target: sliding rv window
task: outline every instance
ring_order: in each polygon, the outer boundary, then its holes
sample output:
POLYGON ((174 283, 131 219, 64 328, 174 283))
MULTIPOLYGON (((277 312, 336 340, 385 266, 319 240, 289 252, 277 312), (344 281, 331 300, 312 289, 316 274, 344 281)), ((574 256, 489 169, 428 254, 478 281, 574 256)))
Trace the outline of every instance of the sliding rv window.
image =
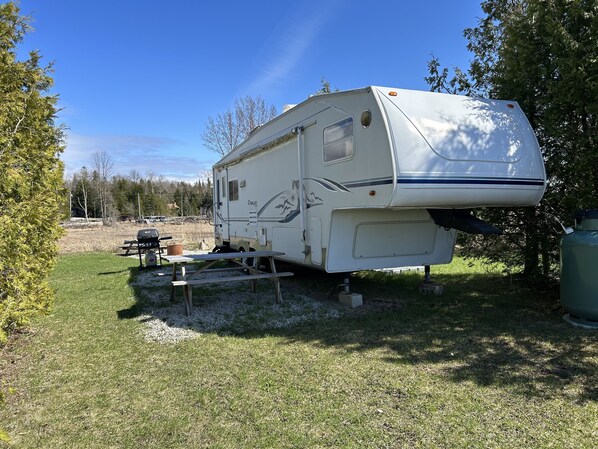
POLYGON ((228 186, 229 200, 231 201, 235 201, 239 199, 239 183, 238 179, 234 179, 229 181, 228 186))
POLYGON ((323 135, 323 158, 325 163, 329 163, 349 159, 353 156, 353 118, 348 118, 333 125, 324 128, 323 135))

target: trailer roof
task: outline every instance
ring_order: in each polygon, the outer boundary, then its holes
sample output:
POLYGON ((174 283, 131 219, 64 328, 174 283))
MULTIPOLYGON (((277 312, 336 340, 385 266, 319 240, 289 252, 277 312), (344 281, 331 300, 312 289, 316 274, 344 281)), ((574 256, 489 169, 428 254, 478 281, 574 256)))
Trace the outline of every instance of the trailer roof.
POLYGON ((299 104, 252 131, 246 139, 214 165, 214 169, 237 163, 247 158, 293 139, 298 126, 308 126, 314 111, 310 110, 309 114, 302 114, 306 107, 313 102, 321 102, 334 109, 334 98, 351 95, 367 95, 378 91, 380 100, 385 99, 398 108, 434 152, 443 151, 443 157, 452 160, 466 154, 477 152, 479 158, 489 161, 497 161, 494 149, 499 143, 513 154, 503 155, 499 162, 509 162, 518 157, 516 149, 522 145, 520 141, 524 136, 513 136, 513 124, 519 120, 526 120, 516 103, 511 101, 475 98, 441 93, 376 86, 371 86, 363 88, 313 95, 299 104), (503 105, 518 113, 506 113, 503 105))
POLYGON ((216 169, 236 163, 246 158, 289 140, 294 137, 294 130, 302 120, 288 126, 273 135, 265 135, 260 139, 259 135, 262 130, 292 114, 294 114, 302 107, 312 102, 320 100, 324 97, 363 93, 368 93, 372 91, 373 86, 368 87, 328 93, 316 94, 312 95, 302 102, 280 114, 268 122, 254 129, 243 142, 221 158, 212 168, 216 169))

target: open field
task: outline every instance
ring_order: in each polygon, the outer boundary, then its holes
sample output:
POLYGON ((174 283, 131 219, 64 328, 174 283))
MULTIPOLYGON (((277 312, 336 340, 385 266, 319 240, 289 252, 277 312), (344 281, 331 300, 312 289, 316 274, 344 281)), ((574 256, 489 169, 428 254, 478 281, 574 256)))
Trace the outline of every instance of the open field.
POLYGON ((144 228, 157 228, 161 236, 171 235, 174 239, 162 242, 166 245, 172 242, 182 243, 185 249, 197 249, 203 240, 206 249, 212 249, 214 245, 213 226, 204 221, 199 222, 169 223, 158 222, 149 224, 129 223, 119 223, 109 226, 79 226, 66 228, 66 233, 59 242, 60 253, 67 253, 97 251, 112 251, 116 252, 125 240, 135 239, 138 231, 144 228))
POLYGON ((270 283, 262 283, 254 295, 245 287, 196 289, 193 317, 182 317, 183 303, 169 303, 167 276, 159 276, 160 270, 138 271, 137 261, 105 253, 63 254, 51 279, 59 297, 54 311, 9 344, 0 357, 0 390, 7 400, 0 412, 0 425, 12 439, 8 447, 29 448, 418 448, 593 448, 598 437, 598 339, 596 334, 564 324, 556 300, 541 292, 523 288, 497 272, 459 260, 435 270, 435 279, 446 284, 445 296, 422 296, 416 293, 421 274, 390 275, 367 272, 353 278, 354 289, 364 294, 365 308, 346 310, 327 294, 337 280, 322 273, 297 268, 295 278, 283 280, 284 307, 275 307, 270 283))

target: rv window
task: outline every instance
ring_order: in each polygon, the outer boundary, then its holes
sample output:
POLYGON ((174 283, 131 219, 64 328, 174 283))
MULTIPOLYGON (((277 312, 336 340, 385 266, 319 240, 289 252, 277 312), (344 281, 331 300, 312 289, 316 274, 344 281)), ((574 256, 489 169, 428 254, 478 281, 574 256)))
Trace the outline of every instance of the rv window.
POLYGON ((235 201, 239 199, 239 183, 237 179, 234 179, 229 181, 228 185, 229 195, 229 200, 231 201, 235 201))
POLYGON ((325 163, 352 158, 353 152, 353 118, 348 118, 331 126, 324 128, 323 139, 323 154, 325 163))
POLYGON ((225 198, 226 196, 226 186, 224 176, 222 179, 221 177, 222 185, 222 197, 225 198))

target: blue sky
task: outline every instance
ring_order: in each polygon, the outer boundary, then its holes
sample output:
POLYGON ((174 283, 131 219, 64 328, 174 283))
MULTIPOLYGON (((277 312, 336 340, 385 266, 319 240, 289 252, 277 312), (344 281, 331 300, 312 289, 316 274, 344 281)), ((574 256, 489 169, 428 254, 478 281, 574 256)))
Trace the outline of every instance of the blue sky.
POLYGON ((61 112, 58 120, 68 128, 68 142, 63 156, 68 176, 90 163, 93 152, 106 151, 114 163, 114 171, 126 176, 131 170, 194 182, 219 159, 218 155, 204 148, 201 137, 207 119, 231 107, 235 98, 260 95, 280 111, 284 104, 300 102, 319 89, 322 76, 340 90, 376 85, 426 90, 427 62, 433 53, 444 65, 466 67, 469 60, 462 29, 474 26, 482 14, 478 0, 441 1, 357 0, 244 1, 138 0, 20 0, 21 14, 31 14, 35 31, 27 35, 20 51, 39 50, 46 62, 55 61, 55 93, 59 93, 61 112))

